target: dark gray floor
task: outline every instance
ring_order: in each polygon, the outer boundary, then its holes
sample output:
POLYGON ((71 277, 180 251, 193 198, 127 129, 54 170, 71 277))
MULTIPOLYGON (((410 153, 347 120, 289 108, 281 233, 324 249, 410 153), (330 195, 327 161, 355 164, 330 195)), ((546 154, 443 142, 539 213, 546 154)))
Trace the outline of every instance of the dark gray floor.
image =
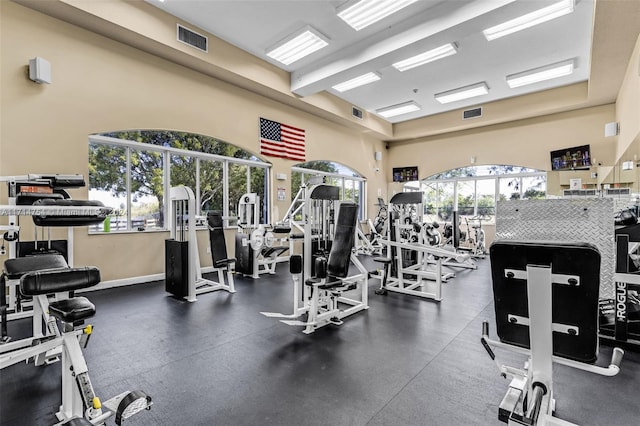
MULTIPOLYGON (((482 260, 477 271, 458 271, 456 278, 444 285, 444 301, 437 303, 399 294, 373 295, 378 281, 370 280, 370 309, 346 319, 342 327, 328 326, 307 337, 300 327, 291 327, 260 315, 259 311, 291 311, 292 286, 284 264, 276 275, 255 280, 236 278, 237 294, 217 292, 202 295, 192 304, 168 297, 161 282, 89 293, 88 297, 96 304, 95 332, 85 353, 94 387, 103 400, 126 389, 143 389, 155 399, 152 411, 130 419, 129 425, 498 425, 497 407, 509 383, 501 377, 479 342, 482 320, 494 318, 488 260, 482 260)), ((554 366, 558 416, 585 425, 640 425, 640 354, 627 352, 619 376, 607 378, 560 366, 554 366)), ((21 364, 1 371, 0 425, 51 425, 60 400, 59 364, 43 367, 21 364)), ((10 322, 10 333, 17 337, 29 330, 30 322, 22 320, 10 322)), ((498 352, 501 361, 520 368, 524 358, 507 352, 498 352)), ((603 345, 600 350, 604 364, 609 358, 611 349, 603 345)))

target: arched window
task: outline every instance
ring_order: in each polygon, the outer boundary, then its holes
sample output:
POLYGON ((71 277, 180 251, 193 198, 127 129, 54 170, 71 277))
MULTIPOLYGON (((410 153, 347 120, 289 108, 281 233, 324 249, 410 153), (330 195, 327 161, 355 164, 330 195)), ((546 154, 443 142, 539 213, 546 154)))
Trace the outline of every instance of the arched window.
POLYGON ((309 161, 311 162, 302 163, 292 167, 291 178, 291 192, 292 200, 295 198, 302 184, 324 183, 340 187, 341 199, 355 202, 359 207, 359 219, 363 221, 366 217, 366 192, 365 188, 366 180, 353 170, 339 163, 328 161, 309 161))
MULTIPOLYGON (((89 136, 89 198, 99 200, 116 210, 110 224, 110 231, 166 230, 165 219, 168 209, 166 196, 170 187, 180 185, 188 186, 194 191, 202 224, 208 210, 222 211, 229 227, 235 225, 238 199, 246 192, 256 192, 260 196, 264 224, 269 222, 267 205, 269 164, 261 161, 252 154, 228 143, 206 136, 182 132, 147 130, 135 130, 89 136)), ((102 224, 92 231, 105 231, 102 224)))
POLYGON ((475 217, 479 216, 490 222, 495 220, 496 201, 508 199, 533 199, 546 197, 546 172, 522 167, 505 165, 486 165, 454 169, 439 173, 417 182, 413 182, 405 185, 405 191, 422 191, 424 195, 424 221, 450 221, 453 209, 457 207, 460 216, 475 217))

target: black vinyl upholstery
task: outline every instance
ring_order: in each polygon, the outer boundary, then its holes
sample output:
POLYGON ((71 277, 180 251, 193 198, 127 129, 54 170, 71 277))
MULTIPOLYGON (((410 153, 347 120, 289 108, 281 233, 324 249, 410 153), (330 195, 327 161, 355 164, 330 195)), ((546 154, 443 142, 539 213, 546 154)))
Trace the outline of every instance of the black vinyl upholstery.
POLYGON ((298 255, 291 255, 289 261, 290 269, 290 273, 293 274, 298 274, 302 272, 302 256, 298 255))
POLYGON ((237 262, 235 258, 229 258, 227 252, 225 235, 224 234, 223 221, 221 212, 215 211, 208 212, 207 217, 211 250, 213 265, 216 268, 220 268, 227 267, 229 264, 237 262))
POLYGON ((68 268, 68 264, 62 255, 56 254, 45 254, 36 256, 22 257, 6 260, 4 264, 5 275, 10 279, 16 279, 21 277, 27 273, 37 271, 68 268))
POLYGON ((498 241, 491 245, 490 252, 497 330, 497 334, 502 342, 521 347, 530 348, 529 327, 509 323, 508 314, 529 318, 528 305, 527 280, 505 277, 505 269, 524 271, 528 265, 550 266, 553 274, 579 276, 579 285, 552 284, 552 319, 553 323, 579 327, 578 335, 553 332, 553 351, 554 355, 586 363, 596 362, 598 346, 598 308, 601 255, 596 247, 586 243, 498 241))
POLYGON ((95 315, 96 310, 94 304, 84 297, 75 297, 52 302, 49 305, 49 313, 62 321, 68 323, 72 323, 89 318, 95 315))
POLYGON ((358 206, 353 203, 341 203, 339 210, 338 218, 333 241, 329 255, 327 266, 327 275, 342 278, 346 277, 349 269, 351 253, 355 242, 355 229, 357 224, 358 212, 358 206))
MULTIPOLYGON (((104 208, 104 214, 92 215, 75 215, 71 216, 49 215, 33 215, 32 217, 35 225, 40 226, 48 226, 52 227, 61 226, 85 226, 102 223, 107 216, 110 209, 104 208)), ((101 201, 88 200, 56 199, 47 198, 38 200, 33 203, 34 206, 52 206, 75 207, 105 207, 101 201)))
POLYGON ((20 289, 22 294, 32 296, 42 294, 71 291, 90 287, 98 284, 101 279, 99 270, 94 267, 81 267, 79 268, 70 268, 30 272, 22 276, 20 280, 20 289))

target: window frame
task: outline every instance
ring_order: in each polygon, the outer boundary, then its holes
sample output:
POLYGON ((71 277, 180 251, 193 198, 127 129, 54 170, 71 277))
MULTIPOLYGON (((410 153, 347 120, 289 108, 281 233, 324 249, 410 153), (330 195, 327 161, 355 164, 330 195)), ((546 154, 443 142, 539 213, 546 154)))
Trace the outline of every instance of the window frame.
POLYGON ((110 232, 89 229, 90 234, 124 233, 143 232, 164 232, 168 230, 166 220, 163 228, 141 231, 137 231, 131 227, 131 149, 159 152, 163 154, 163 183, 165 200, 164 205, 164 218, 169 217, 170 201, 166 198, 170 191, 171 155, 187 156, 196 159, 196 188, 192 188, 196 197, 196 205, 199 206, 201 201, 200 186, 200 160, 219 162, 223 164, 223 217, 226 228, 234 228, 230 223, 234 218, 229 216, 229 164, 247 165, 246 181, 247 189, 251 193, 251 168, 264 168, 265 200, 266 211, 264 220, 269 223, 271 212, 270 193, 271 193, 270 176, 272 164, 267 162, 229 157, 165 146, 157 145, 100 135, 89 135, 88 140, 88 149, 92 145, 107 145, 126 148, 126 198, 127 225, 125 230, 118 230, 110 232))

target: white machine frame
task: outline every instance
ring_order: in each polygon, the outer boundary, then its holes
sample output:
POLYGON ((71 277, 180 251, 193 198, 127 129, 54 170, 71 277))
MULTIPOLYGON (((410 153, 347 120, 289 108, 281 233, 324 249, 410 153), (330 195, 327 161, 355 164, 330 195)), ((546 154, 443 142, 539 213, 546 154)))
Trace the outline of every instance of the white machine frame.
POLYGON ((196 213, 195 196, 191 188, 184 186, 170 187, 170 201, 169 222, 170 238, 175 239, 178 237, 178 218, 181 221, 181 237, 184 238, 184 217, 179 218, 177 212, 180 207, 184 213, 184 206, 186 203, 187 211, 187 235, 189 259, 188 292, 184 298, 189 302, 193 302, 197 301, 197 295, 220 290, 226 291, 230 293, 235 293, 233 270, 230 268, 226 270, 228 284, 224 284, 225 276, 225 269, 213 267, 213 271, 218 273, 218 282, 203 278, 197 242, 196 223, 196 213))
MULTIPOLYGON (((528 280, 527 290, 529 318, 514 317, 513 321, 529 327, 531 349, 522 348, 490 339, 488 322, 483 323, 482 342, 498 366, 502 375, 513 377, 508 391, 500 405, 501 409, 512 412, 525 394, 529 397, 529 406, 526 413, 518 413, 537 426, 577 426, 553 416, 555 405, 553 389, 553 363, 559 364, 605 376, 615 376, 620 370, 619 366, 624 352, 618 348, 614 348, 611 364, 606 368, 584 363, 553 355, 553 331, 569 333, 572 326, 552 323, 552 282, 569 282, 580 278, 575 276, 552 274, 551 267, 528 265, 526 271, 506 270, 505 273, 513 273, 515 278, 528 280), (502 365, 497 360, 488 346, 499 347, 530 356, 524 370, 502 365)), ((510 417, 508 425, 520 425, 524 424, 510 417)), ((572 333, 580 333, 574 326, 572 333)))
POLYGON ((300 229, 304 232, 303 261, 302 274, 293 274, 293 314, 287 314, 268 312, 260 312, 265 316, 279 319, 285 324, 295 326, 305 326, 304 333, 309 334, 328 324, 339 324, 333 318, 340 319, 369 308, 368 303, 368 289, 367 282, 368 272, 359 260, 353 250, 350 256, 351 263, 358 269, 359 273, 342 280, 346 284, 354 284, 359 295, 349 296, 342 294, 333 298, 323 297, 304 283, 311 278, 312 264, 312 240, 332 236, 335 231, 332 221, 330 211, 332 207, 337 210, 339 206, 338 198, 328 199, 318 198, 318 194, 330 188, 336 188, 329 185, 320 184, 307 188, 301 188, 300 196, 304 193, 304 202, 295 208, 293 203, 286 216, 293 228, 300 229), (292 219, 300 211, 303 217, 302 223, 297 222, 292 219), (293 320, 306 313, 310 314, 307 321, 293 320), (338 303, 348 305, 348 309, 340 309, 338 303))
POLYGON ((273 227, 260 223, 260 216, 259 212, 260 198, 256 193, 248 193, 242 195, 238 203, 238 227, 241 233, 247 235, 242 240, 242 246, 250 245, 253 254, 252 269, 251 277, 255 279, 259 278, 261 274, 275 274, 277 264, 289 261, 290 255, 278 255, 275 250, 273 255, 265 256, 263 252, 263 248, 286 249, 289 253, 293 253, 293 241, 287 237, 277 237, 273 227))

